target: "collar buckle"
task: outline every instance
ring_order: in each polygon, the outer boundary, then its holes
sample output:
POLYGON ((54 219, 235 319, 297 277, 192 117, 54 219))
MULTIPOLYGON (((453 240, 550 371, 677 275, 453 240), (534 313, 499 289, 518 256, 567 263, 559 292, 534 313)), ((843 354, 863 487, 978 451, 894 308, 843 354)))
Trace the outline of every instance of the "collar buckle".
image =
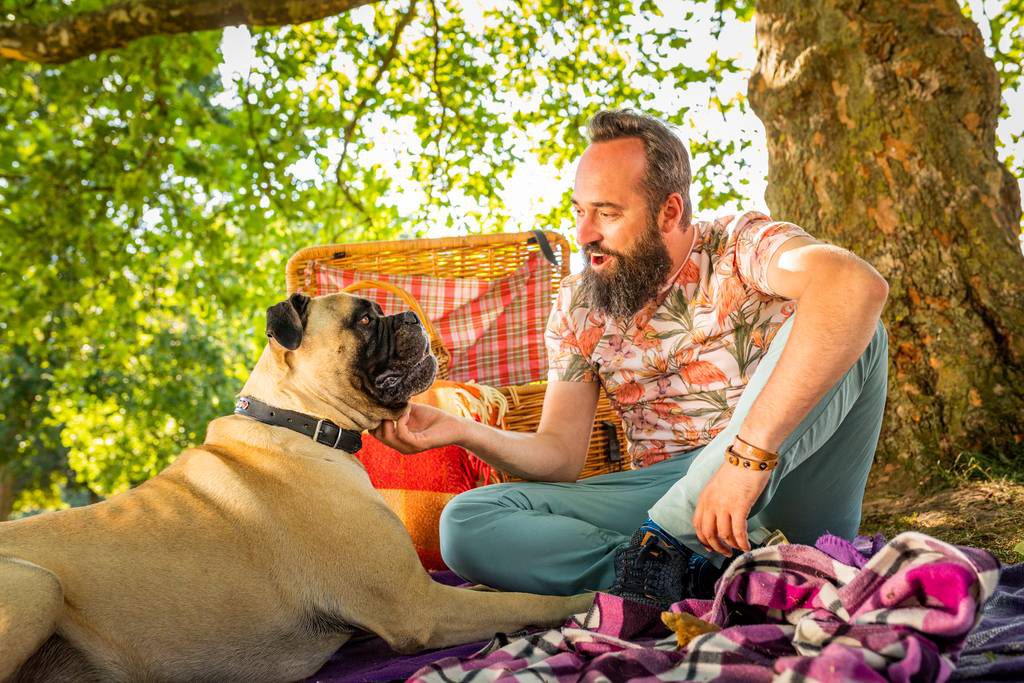
POLYGON ((332 448, 337 448, 343 434, 343 430, 332 422, 325 419, 318 419, 312 440, 323 445, 328 445, 332 448), (320 436, 324 422, 334 427, 337 431, 333 444, 330 444, 320 441, 320 436))

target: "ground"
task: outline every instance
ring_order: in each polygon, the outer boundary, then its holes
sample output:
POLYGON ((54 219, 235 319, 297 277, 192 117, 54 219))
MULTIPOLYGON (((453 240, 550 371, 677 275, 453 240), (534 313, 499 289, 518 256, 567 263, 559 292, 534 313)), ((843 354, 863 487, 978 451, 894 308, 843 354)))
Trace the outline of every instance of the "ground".
POLYGON ((940 489, 927 487, 922 491, 900 486, 896 493, 891 486, 885 486, 876 480, 869 483, 865 499, 861 533, 870 534, 879 532, 890 538, 901 531, 916 530, 948 542, 985 548, 991 551, 1004 563, 1024 562, 1024 548, 1013 550, 1019 544, 1024 544, 1024 484, 1003 478, 997 479, 952 481, 940 489))

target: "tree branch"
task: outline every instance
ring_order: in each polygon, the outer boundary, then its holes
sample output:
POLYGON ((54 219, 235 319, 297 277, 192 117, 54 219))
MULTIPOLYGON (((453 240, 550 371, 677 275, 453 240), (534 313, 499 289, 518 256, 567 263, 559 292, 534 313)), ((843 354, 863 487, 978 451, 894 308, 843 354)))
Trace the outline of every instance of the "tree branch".
MULTIPOLYGON (((394 27, 388 43, 388 48, 385 54, 381 57, 374 76, 370 82, 370 86, 376 93, 379 83, 390 67, 397 54, 403 32, 415 17, 417 0, 412 0, 407 10, 394 27)), ((346 126, 343 133, 343 146, 342 155, 347 154, 348 148, 360 119, 368 104, 369 95, 360 101, 355 108, 351 120, 346 126)))
POLYGON ((248 78, 240 81, 240 93, 247 120, 247 130, 255 152, 258 169, 257 177, 263 178, 266 186, 264 194, 276 208, 282 217, 287 218, 289 213, 281 203, 277 195, 272 174, 273 165, 268 163, 260 138, 257 132, 254 119, 253 106, 249 100, 250 92, 248 78))
MULTIPOLYGON (((343 131, 343 149, 335 171, 336 183, 345 199, 365 217, 371 228, 376 227, 373 216, 362 202, 353 193, 344 175, 345 163, 348 156, 348 151, 361 118, 368 108, 369 93, 356 104, 351 119, 343 131)), ((386 52, 381 56, 374 75, 370 80, 370 88, 376 93, 380 82, 397 56, 403 32, 415 17, 417 0, 411 0, 409 7, 396 24, 390 36, 386 52)))
MULTIPOLYGON (((431 38, 433 53, 430 82, 428 86, 435 95, 441 108, 437 134, 434 141, 436 158, 441 163, 433 169, 431 184, 438 183, 446 194, 450 189, 450 178, 448 158, 442 149, 442 139, 447 132, 447 113, 449 109, 443 89, 440 85, 438 77, 439 63, 441 50, 440 41, 440 28, 437 8, 435 0, 430 0, 432 19, 432 31, 431 38)), ((454 115, 458 116, 458 112, 453 110, 454 115)), ((449 132, 448 139, 452 138, 449 132)))
POLYGON ((260 26, 280 26, 304 23, 341 13, 378 0, 310 0, 302 2, 286 0, 139 0, 114 5, 98 11, 81 13, 46 24, 0 21, 0 58, 44 63, 63 64, 84 56, 123 46, 146 36, 197 32, 237 25, 260 26))

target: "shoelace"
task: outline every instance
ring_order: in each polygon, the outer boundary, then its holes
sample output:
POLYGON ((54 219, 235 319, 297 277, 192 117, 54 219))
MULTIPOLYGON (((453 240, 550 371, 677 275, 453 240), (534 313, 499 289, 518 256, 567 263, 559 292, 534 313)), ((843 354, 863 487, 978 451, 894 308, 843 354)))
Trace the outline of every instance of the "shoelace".
POLYGON ((651 594, 657 592, 651 590, 648 581, 653 578, 652 573, 648 569, 650 563, 665 559, 663 554, 669 551, 661 547, 657 540, 651 540, 640 547, 636 560, 631 567, 632 571, 627 570, 624 579, 624 587, 627 581, 632 592, 636 594, 652 600, 657 597, 651 594))
POLYGON ((616 557, 617 571, 616 584, 614 588, 617 594, 630 593, 636 595, 644 595, 645 574, 642 570, 640 560, 644 550, 643 546, 630 545, 621 549, 616 557))

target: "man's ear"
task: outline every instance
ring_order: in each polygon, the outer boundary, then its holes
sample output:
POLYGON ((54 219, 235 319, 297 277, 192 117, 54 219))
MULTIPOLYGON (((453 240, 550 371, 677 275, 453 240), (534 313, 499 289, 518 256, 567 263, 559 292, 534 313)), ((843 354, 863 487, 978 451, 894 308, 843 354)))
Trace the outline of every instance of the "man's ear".
POLYGON ((266 334, 288 350, 295 350, 300 346, 303 336, 308 314, 309 297, 301 293, 291 294, 288 299, 269 308, 267 312, 267 321, 266 334))
POLYGON ((685 200, 680 193, 671 193, 661 208, 659 217, 662 222, 660 226, 661 231, 666 233, 681 229, 688 227, 683 222, 686 213, 685 200))

